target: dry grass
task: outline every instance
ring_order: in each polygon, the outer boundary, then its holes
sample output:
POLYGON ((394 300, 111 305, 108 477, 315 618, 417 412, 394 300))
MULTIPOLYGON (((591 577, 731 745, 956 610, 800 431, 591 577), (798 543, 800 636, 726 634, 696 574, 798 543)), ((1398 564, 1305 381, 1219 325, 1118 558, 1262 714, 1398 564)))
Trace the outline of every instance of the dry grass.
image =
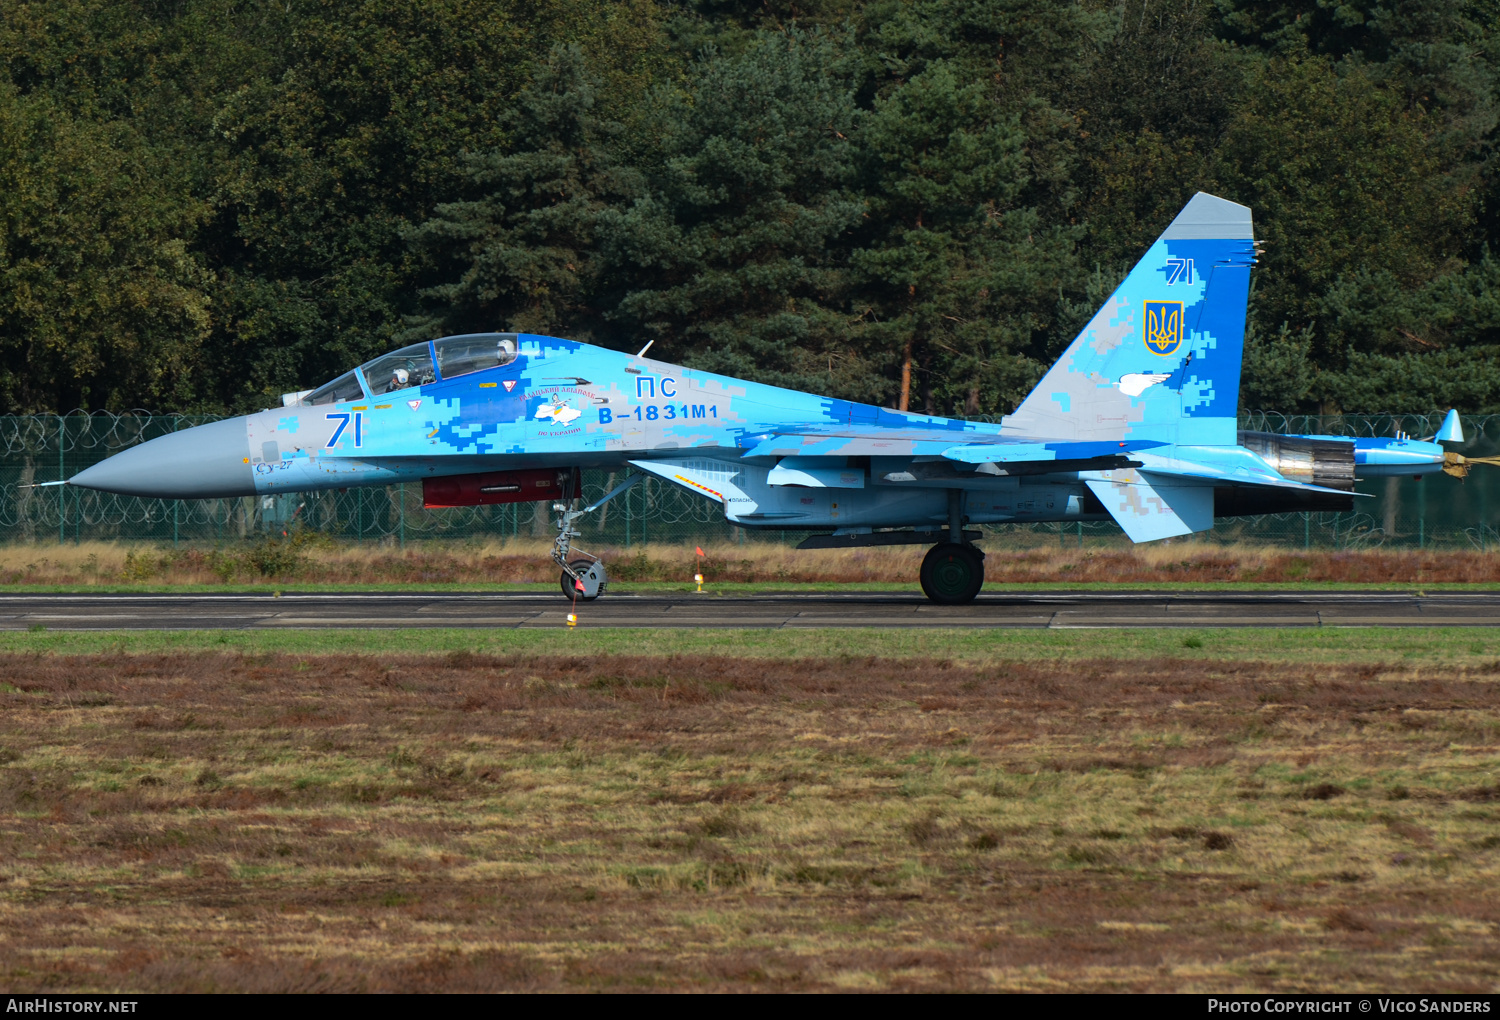
POLYGON ((0 655, 0 971, 9 990, 309 990, 668 989, 1495 990, 1500 858, 1500 662, 1339 666, 1173 657, 966 664, 936 659, 748 659, 707 656, 256 655, 197 653, 86 656, 0 655))
MULTIPOLYGON (((457 584, 556 583, 547 543, 532 540, 413 544, 404 550, 382 543, 340 543, 309 538, 298 542, 272 542, 222 548, 166 548, 126 543, 0 545, 0 585, 211 585, 271 581, 311 584, 457 584)), ((1184 541, 1135 546, 1098 543, 1084 548, 1010 544, 1010 539, 988 541, 987 578, 989 584, 1303 582, 1436 584, 1500 582, 1500 551, 1428 550, 1297 551, 1276 547, 1184 541)), ((702 565, 709 583, 914 583, 925 548, 916 546, 843 550, 802 551, 774 543, 725 544, 708 547, 702 565)), ((589 547, 604 557, 614 582, 689 582, 700 564, 691 545, 653 544, 628 550, 589 547)))

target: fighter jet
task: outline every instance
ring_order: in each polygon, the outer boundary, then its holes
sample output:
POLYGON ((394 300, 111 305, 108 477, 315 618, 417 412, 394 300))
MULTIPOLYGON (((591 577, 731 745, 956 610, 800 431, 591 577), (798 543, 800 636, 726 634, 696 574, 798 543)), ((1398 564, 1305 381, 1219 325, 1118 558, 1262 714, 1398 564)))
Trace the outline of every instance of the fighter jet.
POLYGON ((649 344, 634 356, 570 340, 521 332, 448 336, 407 346, 355 368, 315 389, 285 395, 280 408, 191 428, 130 448, 74 476, 69 484, 145 498, 217 498, 421 482, 427 507, 550 500, 558 514, 554 553, 564 594, 587 600, 606 591, 604 564, 573 547, 577 521, 646 476, 655 477, 719 504, 727 521, 748 530, 816 532, 801 549, 908 544, 930 545, 920 569, 921 588, 934 603, 959 604, 974 600, 983 583, 982 523, 1114 520, 1135 543, 1207 531, 1218 517, 1352 509, 1356 474, 1424 474, 1453 465, 1440 443, 1461 439, 1454 414, 1433 442, 1240 432, 1237 411, 1250 271, 1257 259, 1250 209, 1201 192, 1189 201, 1014 413, 993 424, 910 413, 747 381, 648 358, 649 344), (580 471, 585 468, 632 469, 623 483, 594 504, 580 508, 580 471))

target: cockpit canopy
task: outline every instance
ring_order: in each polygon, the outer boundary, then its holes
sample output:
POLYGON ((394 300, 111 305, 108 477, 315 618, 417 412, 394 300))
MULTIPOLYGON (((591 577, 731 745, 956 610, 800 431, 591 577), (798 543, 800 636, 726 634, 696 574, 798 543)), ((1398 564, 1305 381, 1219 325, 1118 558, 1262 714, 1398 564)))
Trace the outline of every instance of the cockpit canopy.
POLYGON ((377 358, 360 367, 360 371, 373 394, 377 395, 426 384, 436 381, 430 344, 424 343, 404 348, 377 358))
POLYGON ((376 358, 313 391, 283 396, 283 404, 321 405, 372 398, 406 389, 451 379, 511 363, 517 355, 519 335, 512 333, 486 333, 454 336, 412 345, 376 358))

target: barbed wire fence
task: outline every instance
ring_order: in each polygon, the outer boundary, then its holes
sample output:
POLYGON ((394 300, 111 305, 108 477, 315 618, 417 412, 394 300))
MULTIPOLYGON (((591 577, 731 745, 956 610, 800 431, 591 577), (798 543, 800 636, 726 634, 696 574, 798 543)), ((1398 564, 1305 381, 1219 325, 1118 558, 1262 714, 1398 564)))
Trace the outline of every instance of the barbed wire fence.
MULTIPOLYGON (((36 483, 65 479, 123 449, 170 432, 219 419, 215 416, 77 413, 65 415, 0 416, 0 542, 138 541, 179 545, 257 541, 298 528, 311 529, 340 540, 397 544, 438 539, 550 538, 553 532, 545 502, 425 510, 419 484, 216 500, 166 500, 119 496, 66 486, 31 488, 36 483)), ((1493 513, 1500 508, 1500 469, 1479 468, 1463 480, 1439 474, 1422 479, 1392 478, 1361 482, 1355 511, 1333 514, 1285 514, 1220 521, 1202 540, 1345 550, 1380 547, 1500 549, 1493 513)), ((728 523, 717 505, 675 486, 649 478, 605 506, 582 525, 590 542, 628 548, 648 542, 800 541, 807 532, 747 532, 728 523)), ((1362 437, 1392 436, 1397 430, 1421 439, 1435 433, 1442 414, 1291 415, 1257 410, 1241 416, 1241 427, 1258 431, 1362 437)), ((986 526, 995 538, 1027 543, 1124 541, 1119 528, 1109 521, 986 526)), ((1500 415, 1463 417, 1466 442, 1456 449, 1466 456, 1490 456, 1500 451, 1500 415)), ((596 500, 625 475, 595 469, 583 473, 583 498, 596 500)))

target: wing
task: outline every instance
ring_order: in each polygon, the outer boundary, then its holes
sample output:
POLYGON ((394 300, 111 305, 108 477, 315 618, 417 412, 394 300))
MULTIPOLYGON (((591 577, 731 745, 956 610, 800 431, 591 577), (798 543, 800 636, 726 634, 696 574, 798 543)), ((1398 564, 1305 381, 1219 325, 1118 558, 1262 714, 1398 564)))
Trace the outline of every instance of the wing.
POLYGON ((1049 442, 1017 437, 1007 437, 991 431, 959 433, 949 430, 897 429, 868 426, 809 426, 787 427, 747 436, 738 441, 745 457, 843 457, 860 456, 940 458, 964 465, 996 465, 1002 474, 1087 470, 1129 466, 1133 453, 1167 445, 1156 441, 1069 441, 1049 442))

